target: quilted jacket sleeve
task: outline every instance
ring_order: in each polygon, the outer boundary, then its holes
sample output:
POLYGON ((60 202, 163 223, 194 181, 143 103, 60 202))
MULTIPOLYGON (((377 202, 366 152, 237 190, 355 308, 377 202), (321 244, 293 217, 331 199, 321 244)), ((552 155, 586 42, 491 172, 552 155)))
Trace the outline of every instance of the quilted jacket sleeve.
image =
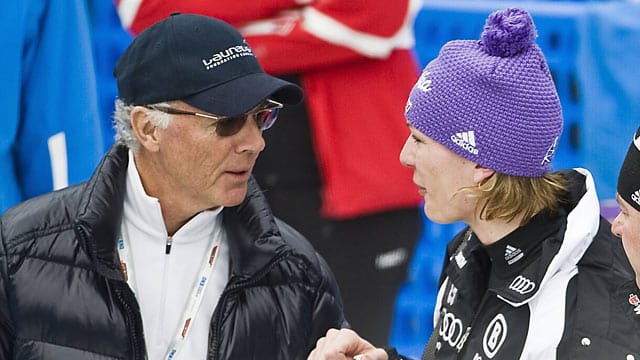
POLYGON ((7 256, 6 252, 2 218, 0 218, 0 359, 10 359, 12 356, 14 337, 13 325, 11 323, 9 314, 7 290, 6 289, 8 277, 7 270, 7 256))
POLYGON ((318 262, 320 265, 322 280, 317 290, 317 294, 312 324, 314 324, 312 331, 312 339, 318 339, 324 336, 328 328, 349 328, 350 326, 344 316, 342 300, 337 282, 327 263, 319 254, 317 254, 318 262))

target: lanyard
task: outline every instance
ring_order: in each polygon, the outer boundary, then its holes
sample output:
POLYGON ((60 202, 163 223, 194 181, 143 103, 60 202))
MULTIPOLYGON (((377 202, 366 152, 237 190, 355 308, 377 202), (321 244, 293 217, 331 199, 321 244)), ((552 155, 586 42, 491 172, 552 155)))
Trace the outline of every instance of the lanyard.
MULTIPOLYGON (((220 237, 215 235, 215 240, 211 242, 208 251, 209 257, 204 259, 196 280, 191 291, 190 297, 179 325, 173 340, 170 345, 164 358, 166 360, 173 360, 176 356, 186 340, 191 325, 200 306, 214 266, 220 237)), ((128 235, 123 221, 121 232, 121 237, 118 242, 118 250, 121 262, 121 266, 125 276, 125 280, 132 290, 136 292, 135 278, 133 275, 133 263, 127 238, 128 235)))

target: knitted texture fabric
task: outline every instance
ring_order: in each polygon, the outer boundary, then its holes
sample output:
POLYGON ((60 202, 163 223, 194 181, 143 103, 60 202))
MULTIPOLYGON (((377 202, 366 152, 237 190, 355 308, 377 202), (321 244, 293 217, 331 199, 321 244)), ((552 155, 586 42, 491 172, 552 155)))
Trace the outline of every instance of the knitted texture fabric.
POLYGON ((479 40, 454 40, 447 43, 441 48, 439 55, 427 65, 412 90, 406 105, 405 116, 412 126, 457 154, 493 171, 515 176, 539 177, 548 172, 563 125, 561 105, 547 64, 543 54, 534 40, 537 35, 531 16, 523 9, 511 8, 495 12, 488 17, 479 40))
POLYGON ((640 128, 638 128, 630 145, 628 151, 624 160, 618 177, 617 192, 629 205, 633 206, 636 210, 640 211, 640 128))

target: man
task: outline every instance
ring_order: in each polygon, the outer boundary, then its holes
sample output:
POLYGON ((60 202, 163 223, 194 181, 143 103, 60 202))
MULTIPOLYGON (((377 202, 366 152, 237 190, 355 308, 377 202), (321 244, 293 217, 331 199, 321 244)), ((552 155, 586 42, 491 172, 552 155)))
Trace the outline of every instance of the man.
POLYGON ((624 160, 619 174, 616 199, 622 210, 612 222, 612 232, 622 239, 622 243, 630 263, 635 272, 635 282, 631 281, 621 289, 621 303, 629 302, 624 307, 626 312, 640 324, 640 222, 640 128, 638 128, 624 160))
POLYGON ((117 1, 123 25, 135 34, 174 11, 193 12, 225 20, 239 29, 255 52, 266 72, 300 85, 307 96, 302 103, 282 110, 276 130, 264 134, 268 144, 254 170, 255 179, 263 189, 274 214, 300 231, 329 264, 340 286, 346 315, 352 327, 372 341, 382 343, 389 341, 394 305, 398 291, 405 280, 413 252, 422 231, 422 219, 419 208, 421 199, 413 188, 410 170, 397 162, 397 153, 405 138, 405 127, 402 122, 404 103, 418 73, 413 52, 413 19, 421 4, 421 0, 396 0, 391 4, 386 0, 263 1, 188 0, 138 0, 133 7, 131 1, 117 1), (376 150, 371 152, 372 140, 376 150))
POLYGON ((120 98, 116 104, 117 141, 87 183, 32 199, 6 212, 0 221, 0 358, 33 359, 296 359, 305 358, 315 342, 328 328, 345 326, 338 288, 327 266, 300 234, 272 216, 262 193, 251 178, 252 167, 265 145, 261 132, 271 126, 282 103, 295 104, 303 95, 298 87, 265 74, 241 35, 226 23, 202 16, 176 14, 149 28, 134 40, 115 66, 120 98))
MULTIPOLYGON (((435 311, 435 327, 422 359, 451 360, 455 359, 494 360, 531 359, 634 359, 640 356, 640 335, 616 305, 616 290, 629 279, 631 270, 624 261, 624 250, 610 233, 610 224, 601 216, 593 178, 585 168, 551 172, 551 162, 563 124, 561 106, 545 57, 535 42, 536 30, 529 12, 518 7, 493 12, 487 20, 479 40, 451 40, 441 48, 439 55, 428 64, 410 94, 405 112, 410 133, 400 155, 400 161, 414 171, 413 179, 425 201, 424 210, 427 218, 439 223, 465 222, 468 226, 448 244, 435 311)), ((343 359, 363 355, 364 359, 397 360, 403 358, 392 351, 377 348, 352 331, 332 329, 316 346, 309 359, 343 359)))

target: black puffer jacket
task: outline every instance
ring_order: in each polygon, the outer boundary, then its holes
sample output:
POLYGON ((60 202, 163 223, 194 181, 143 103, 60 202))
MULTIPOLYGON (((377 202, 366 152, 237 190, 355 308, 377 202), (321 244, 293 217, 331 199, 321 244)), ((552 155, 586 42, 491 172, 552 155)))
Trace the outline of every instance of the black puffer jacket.
MULTIPOLYGON (((32 199, 6 212, 0 220, 0 359, 63 359, 67 360, 146 359, 146 353, 140 313, 136 299, 123 279, 115 244, 122 212, 128 156, 126 147, 116 146, 107 155, 89 182, 32 199)), ((223 210, 223 222, 228 235, 232 268, 232 275, 219 301, 210 325, 208 359, 304 359, 315 343, 330 327, 346 326, 337 284, 327 266, 302 236, 272 215, 259 189, 252 180, 247 198, 241 205, 223 210)))

